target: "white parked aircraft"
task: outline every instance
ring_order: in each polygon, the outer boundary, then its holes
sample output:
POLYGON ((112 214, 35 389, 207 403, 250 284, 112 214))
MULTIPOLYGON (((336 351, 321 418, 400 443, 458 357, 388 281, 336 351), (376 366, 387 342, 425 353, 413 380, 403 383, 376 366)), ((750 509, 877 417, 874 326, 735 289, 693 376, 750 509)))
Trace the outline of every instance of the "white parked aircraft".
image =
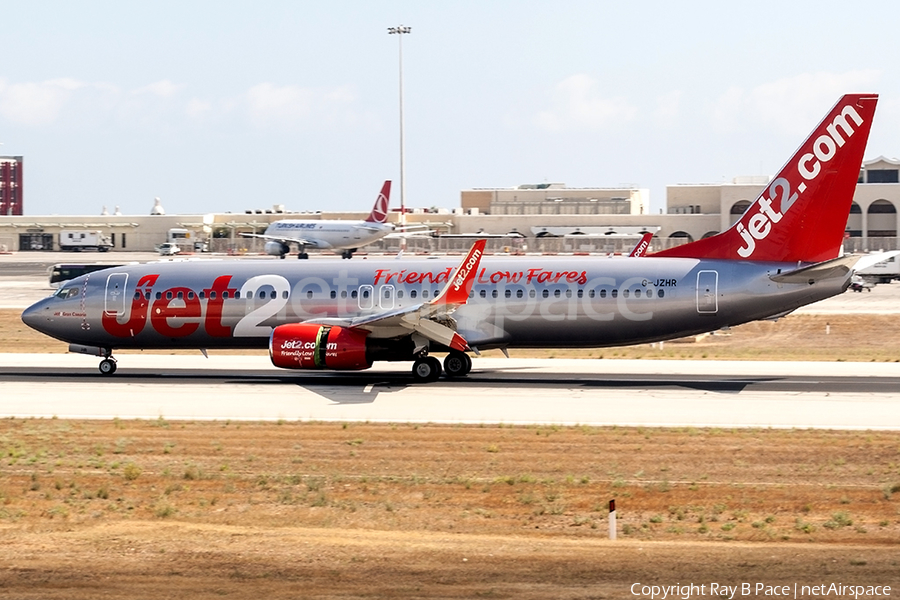
POLYGON ((266 239, 265 253, 284 258, 293 243, 299 247, 298 259, 308 259, 306 248, 341 250, 342 258, 349 259, 358 248, 374 242, 387 236, 395 231, 394 225, 387 222, 391 181, 386 180, 368 217, 364 221, 346 220, 311 220, 283 219, 271 223, 263 234, 255 234, 243 233, 243 237, 256 237, 266 239))

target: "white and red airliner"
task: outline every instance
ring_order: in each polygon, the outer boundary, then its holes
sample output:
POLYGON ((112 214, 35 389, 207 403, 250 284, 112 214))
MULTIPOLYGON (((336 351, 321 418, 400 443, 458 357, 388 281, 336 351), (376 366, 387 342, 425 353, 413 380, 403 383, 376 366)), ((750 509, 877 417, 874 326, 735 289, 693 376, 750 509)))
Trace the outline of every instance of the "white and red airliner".
POLYGON ((277 256, 283 259, 295 244, 298 248, 298 259, 308 259, 307 248, 340 251, 342 258, 349 259, 358 248, 395 234, 395 226, 388 221, 391 180, 385 180, 370 213, 365 220, 331 220, 281 219, 271 223, 263 234, 242 233, 242 236, 266 239, 264 247, 266 254, 277 256))
POLYGON ((112 353, 119 348, 268 348, 274 365, 289 369, 366 369, 376 361, 413 361, 413 377, 420 382, 467 375, 473 364, 467 352, 490 348, 619 346, 665 340, 786 314, 800 307, 845 291, 860 257, 840 255, 845 228, 877 101, 875 94, 844 95, 733 227, 715 236, 644 256, 614 257, 483 257, 485 241, 477 241, 460 263, 440 259, 274 262, 240 260, 157 263, 117 267, 85 275, 65 283, 54 295, 29 307, 21 317, 29 326, 70 344, 70 351, 101 355, 100 372, 111 375, 117 368, 112 353), (431 354, 448 352, 442 364, 431 354))

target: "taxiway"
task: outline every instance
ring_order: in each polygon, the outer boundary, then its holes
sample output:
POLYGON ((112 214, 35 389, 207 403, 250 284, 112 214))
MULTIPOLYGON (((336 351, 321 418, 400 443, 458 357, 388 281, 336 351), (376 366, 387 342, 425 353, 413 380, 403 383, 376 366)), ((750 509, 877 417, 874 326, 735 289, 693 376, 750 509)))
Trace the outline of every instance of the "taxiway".
POLYGON ((753 427, 900 430, 900 363, 833 363, 540 359, 476 359, 472 374, 465 379, 415 385, 404 364, 380 364, 368 371, 348 373, 283 371, 271 366, 267 357, 122 355, 118 373, 107 378, 98 374, 95 357, 76 355, 34 355, 0 354, 0 387, 3 391, 0 417, 16 417, 108 419, 279 420, 539 424, 608 426, 753 427))

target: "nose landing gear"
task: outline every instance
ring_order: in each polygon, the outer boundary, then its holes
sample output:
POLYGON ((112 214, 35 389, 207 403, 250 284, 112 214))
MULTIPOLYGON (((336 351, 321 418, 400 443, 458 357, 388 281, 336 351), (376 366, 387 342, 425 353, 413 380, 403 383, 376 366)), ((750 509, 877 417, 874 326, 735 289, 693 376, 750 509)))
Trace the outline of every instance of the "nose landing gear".
POLYGON ((107 376, 111 375, 115 373, 117 369, 117 363, 115 359, 110 356, 102 360, 99 365, 99 370, 102 375, 107 376))
POLYGON ((116 359, 112 357, 113 348, 109 348, 94 346, 89 346, 78 344, 69 344, 69 352, 103 357, 99 365, 99 370, 102 375, 107 376, 114 374, 117 369, 116 359))

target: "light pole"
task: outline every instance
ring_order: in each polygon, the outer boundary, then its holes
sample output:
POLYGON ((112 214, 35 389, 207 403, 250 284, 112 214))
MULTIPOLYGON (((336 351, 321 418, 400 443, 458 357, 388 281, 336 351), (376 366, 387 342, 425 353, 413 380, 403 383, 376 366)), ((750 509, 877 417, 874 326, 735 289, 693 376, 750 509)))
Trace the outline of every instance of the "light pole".
MULTIPOLYGON (((400 220, 401 232, 405 234, 406 221, 405 214, 405 182, 404 173, 405 169, 404 150, 404 129, 403 106, 403 70, 402 47, 402 35, 411 33, 411 27, 400 25, 400 26, 388 28, 388 33, 392 35, 398 35, 399 47, 399 121, 400 143, 400 201, 401 215, 400 220)), ((401 249, 406 250, 406 237, 401 235, 401 249)))

